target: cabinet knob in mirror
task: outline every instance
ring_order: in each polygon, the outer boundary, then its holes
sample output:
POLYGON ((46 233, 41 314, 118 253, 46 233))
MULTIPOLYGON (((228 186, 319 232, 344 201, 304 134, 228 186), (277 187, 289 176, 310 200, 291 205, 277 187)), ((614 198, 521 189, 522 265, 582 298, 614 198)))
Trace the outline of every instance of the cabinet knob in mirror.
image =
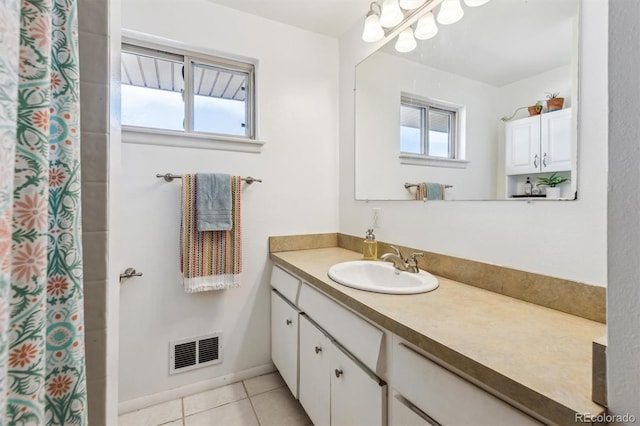
POLYGON ((335 369, 335 374, 337 378, 339 378, 343 375, 343 371, 340 369, 335 369))
POLYGON ((322 348, 318 346, 315 346, 315 353, 318 354, 321 352, 322 352, 322 348))
POLYGON ((290 325, 292 324, 292 320, 291 319, 287 319, 286 321, 286 325, 290 325))

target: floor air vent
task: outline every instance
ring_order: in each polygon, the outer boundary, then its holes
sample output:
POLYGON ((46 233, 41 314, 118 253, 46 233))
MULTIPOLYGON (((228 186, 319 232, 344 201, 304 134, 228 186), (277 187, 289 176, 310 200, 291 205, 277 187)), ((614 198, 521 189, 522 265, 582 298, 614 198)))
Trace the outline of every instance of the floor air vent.
POLYGON ((169 374, 173 374, 182 372, 215 364, 222 362, 221 349, 222 333, 215 333, 213 334, 178 340, 170 342, 169 365, 169 374))

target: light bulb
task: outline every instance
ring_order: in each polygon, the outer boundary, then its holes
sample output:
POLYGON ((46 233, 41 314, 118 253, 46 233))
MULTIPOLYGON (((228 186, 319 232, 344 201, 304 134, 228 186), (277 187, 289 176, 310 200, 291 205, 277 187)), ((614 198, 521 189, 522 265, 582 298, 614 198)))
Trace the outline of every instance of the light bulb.
POLYGON ((363 33, 361 38, 366 42, 376 42, 380 40, 384 37, 384 31, 380 23, 380 17, 375 13, 371 13, 367 15, 365 20, 363 33))
POLYGON ((481 6, 489 2, 491 0, 464 0, 465 5, 471 7, 476 7, 481 6))
POLYGON ((399 52, 404 53, 409 52, 415 49, 417 45, 417 43, 414 37, 412 28, 408 27, 399 34, 397 41, 395 45, 395 49, 399 52))
POLYGON ((444 0, 441 5, 437 18, 438 23, 446 25, 455 23, 460 20, 464 16, 464 12, 460 4, 460 0, 444 0))
POLYGON ((414 34, 416 39, 422 40, 426 40, 431 38, 435 36, 438 32, 438 27, 437 27, 433 13, 430 11, 418 20, 417 26, 414 34))
POLYGON ((423 4, 424 4, 426 0, 400 0, 399 5, 402 9, 408 10, 412 10, 417 8, 423 4))
POLYGON ((385 0, 382 5, 382 11, 380 17, 380 23, 383 27, 388 28, 393 27, 398 24, 404 19, 404 15, 401 10, 399 5, 398 0, 385 0))

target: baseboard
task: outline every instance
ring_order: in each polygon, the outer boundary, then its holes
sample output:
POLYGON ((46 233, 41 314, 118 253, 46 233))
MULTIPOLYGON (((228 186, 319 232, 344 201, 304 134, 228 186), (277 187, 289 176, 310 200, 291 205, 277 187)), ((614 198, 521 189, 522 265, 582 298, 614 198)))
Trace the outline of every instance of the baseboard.
POLYGON ((118 403, 118 411, 119 415, 138 410, 169 401, 197 393, 221 387, 233 383, 275 371, 275 367, 272 362, 267 364, 255 367, 223 376, 194 383, 154 394, 145 396, 118 403))

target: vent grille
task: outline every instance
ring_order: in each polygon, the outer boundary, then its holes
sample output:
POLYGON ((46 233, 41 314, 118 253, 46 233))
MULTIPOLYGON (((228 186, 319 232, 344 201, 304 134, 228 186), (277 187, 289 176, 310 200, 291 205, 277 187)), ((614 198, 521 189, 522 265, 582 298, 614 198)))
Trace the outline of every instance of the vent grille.
POLYGON ((175 345, 174 351, 175 355, 174 363, 174 369, 180 369, 196 365, 196 342, 189 342, 186 343, 175 345))
POLYGON ((218 360, 218 356, 219 354, 218 349, 219 337, 214 337, 212 338, 204 339, 199 341, 198 358, 200 363, 208 362, 218 360))
POLYGON ((220 363, 222 362, 221 356, 221 349, 222 333, 215 333, 213 334, 183 339, 170 342, 169 355, 170 360, 169 365, 169 374, 173 374, 207 366, 220 363))

